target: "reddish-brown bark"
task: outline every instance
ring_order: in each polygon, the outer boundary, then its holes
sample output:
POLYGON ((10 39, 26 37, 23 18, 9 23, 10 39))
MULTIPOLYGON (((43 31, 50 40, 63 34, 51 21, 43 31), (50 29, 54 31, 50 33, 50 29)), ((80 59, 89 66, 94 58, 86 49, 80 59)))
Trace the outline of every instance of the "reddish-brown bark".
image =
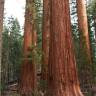
POLYGON ((49 0, 43 0, 43 26, 42 39, 42 49, 43 53, 42 64, 42 68, 41 79, 45 81, 46 83, 48 73, 47 70, 48 66, 49 52, 49 40, 50 26, 50 13, 49 0))
POLYGON ((80 36, 80 41, 81 41, 80 45, 81 47, 85 45, 81 45, 83 44, 82 41, 83 40, 85 40, 86 49, 88 57, 90 60, 91 62, 91 57, 90 46, 90 42, 88 28, 88 22, 87 17, 86 4, 86 0, 77 0, 77 11, 78 19, 78 23, 79 31, 81 35, 80 36), (83 38, 82 39, 82 37, 83 37, 83 38))
POLYGON ((51 2, 50 1, 51 6, 50 15, 51 22, 50 23, 50 41, 49 52, 49 56, 48 73, 49 71, 48 78, 48 90, 47 95, 50 96, 83 96, 80 90, 78 78, 77 73, 76 66, 76 62, 73 49, 72 37, 71 30, 70 16, 69 7, 69 1, 67 0, 50 0, 51 2))
POLYGON ((24 34, 24 47, 23 45, 24 51, 24 59, 23 63, 21 67, 21 71, 20 84, 20 88, 21 94, 23 94, 25 96, 31 96, 32 94, 32 92, 34 92, 36 85, 36 77, 35 64, 34 57, 30 57, 32 58, 32 60, 28 60, 30 59, 28 58, 30 54, 33 54, 33 55, 30 56, 33 56, 34 54, 33 51, 35 49, 31 49, 34 47, 32 46, 36 46, 37 37, 35 27, 34 21, 35 23, 34 18, 35 20, 34 15, 34 9, 33 0, 26 0, 26 4, 25 19, 24 34))
POLYGON ((77 9, 78 23, 79 30, 80 36, 80 54, 79 52, 80 58, 78 59, 80 59, 82 70, 80 70, 79 74, 81 86, 84 92, 84 89, 86 89, 90 88, 92 83, 92 72, 91 74, 92 70, 92 66, 91 63, 92 65, 91 54, 90 39, 89 39, 88 24, 87 16, 86 5, 86 0, 77 0, 77 9), (87 88, 86 87, 87 85, 87 88))

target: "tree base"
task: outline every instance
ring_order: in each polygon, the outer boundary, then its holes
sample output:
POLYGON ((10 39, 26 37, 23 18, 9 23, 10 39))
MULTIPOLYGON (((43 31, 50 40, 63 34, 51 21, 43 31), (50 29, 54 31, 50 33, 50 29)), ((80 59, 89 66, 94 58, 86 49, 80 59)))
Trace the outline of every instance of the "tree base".
POLYGON ((50 89, 52 88, 49 89, 47 94, 44 95, 47 96, 84 96, 81 91, 78 85, 71 85, 69 86, 65 86, 63 89, 63 86, 62 86, 58 88, 58 86, 55 90, 55 87, 53 90, 53 87, 51 91, 50 89))
POLYGON ((20 94, 22 94, 22 96, 32 96, 33 93, 36 86, 35 87, 36 83, 35 78, 36 80, 35 75, 35 69, 34 65, 30 62, 29 61, 25 61, 23 65, 22 64, 21 75, 20 79, 21 77, 20 81, 21 79, 20 84, 20 94))

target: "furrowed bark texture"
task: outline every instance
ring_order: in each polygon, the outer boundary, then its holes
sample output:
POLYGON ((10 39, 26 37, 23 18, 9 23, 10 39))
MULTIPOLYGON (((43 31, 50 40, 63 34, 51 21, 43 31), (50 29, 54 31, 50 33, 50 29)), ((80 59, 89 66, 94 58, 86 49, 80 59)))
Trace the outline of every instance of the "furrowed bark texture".
POLYGON ((48 90, 47 95, 50 96, 83 96, 80 90, 79 83, 77 75, 76 64, 75 56, 74 55, 72 39, 71 29, 70 16, 69 8, 69 4, 68 0, 50 0, 51 7, 50 14, 51 19, 50 26, 50 41, 49 54, 49 58, 48 73, 49 71, 48 78, 48 90))
POLYGON ((49 0, 43 0, 43 27, 42 40, 42 49, 43 53, 42 64, 42 68, 41 79, 45 81, 46 83, 48 72, 48 66, 49 52, 49 37, 50 33, 49 35, 50 31, 50 11, 49 0))
POLYGON ((30 56, 30 54, 34 55, 33 50, 34 52, 34 46, 36 46, 37 37, 35 28, 35 24, 33 23, 35 23, 34 12, 34 5, 33 0, 26 0, 26 4, 25 19, 24 34, 24 48, 23 46, 24 50, 24 59, 23 63, 21 67, 20 87, 20 91, 22 95, 23 96, 23 95, 26 96, 31 96, 32 94, 32 92, 34 92, 36 85, 36 74, 34 56, 31 57, 32 59, 33 60, 29 60, 30 58, 29 54, 30 56))

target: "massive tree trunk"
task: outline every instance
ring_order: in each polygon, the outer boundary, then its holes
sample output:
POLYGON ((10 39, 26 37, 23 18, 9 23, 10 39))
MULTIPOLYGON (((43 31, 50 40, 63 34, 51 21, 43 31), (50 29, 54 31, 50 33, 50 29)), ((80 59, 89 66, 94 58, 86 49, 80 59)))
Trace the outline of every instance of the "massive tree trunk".
MULTIPOLYGON (((92 70, 92 66, 91 63, 92 65, 91 55, 90 42, 88 28, 87 12, 86 9, 86 0, 77 0, 77 9, 78 23, 79 30, 80 36, 80 52, 79 50, 80 54, 79 53, 80 57, 79 59, 81 64, 79 65, 80 67, 79 66, 80 72, 79 71, 80 75, 80 81, 82 88, 87 89, 92 86, 91 85, 92 81, 91 82, 92 78, 92 72, 91 74, 92 70), (87 88, 86 87, 87 85, 87 88)), ((83 91, 85 91, 84 89, 83 91)))
POLYGON ((23 49, 24 47, 24 58, 23 63, 21 67, 21 74, 20 79, 21 77, 20 82, 20 90, 22 95, 27 96, 31 96, 32 94, 32 92, 34 92, 36 85, 36 74, 35 65, 34 56, 34 52, 33 52, 36 45, 36 36, 37 38, 36 34, 35 23, 35 18, 34 13, 35 15, 34 10, 35 10, 33 0, 26 0, 26 6, 25 19, 24 34, 24 44, 23 49))
POLYGON ((42 70, 41 75, 41 79, 44 81, 42 82, 46 82, 48 73, 48 66, 49 52, 49 40, 50 26, 50 11, 49 0, 43 0, 43 27, 42 40, 42 49, 43 53, 42 64, 42 68, 41 72, 42 70))
POLYGON ((51 7, 50 16, 51 21, 50 24, 50 39, 49 52, 49 56, 48 73, 49 71, 48 78, 48 90, 47 95, 50 96, 83 96, 80 90, 79 83, 77 75, 76 64, 76 62, 74 54, 72 38, 71 27, 70 18, 69 5, 69 1, 67 0, 50 0, 51 7))
MULTIPOLYGON (((4 9, 4 0, 0 0, 0 87, 1 85, 1 59, 2 55, 1 57, 2 51, 2 37, 3 25, 3 21, 4 9)), ((1 90, 0 93, 1 95, 1 90)))

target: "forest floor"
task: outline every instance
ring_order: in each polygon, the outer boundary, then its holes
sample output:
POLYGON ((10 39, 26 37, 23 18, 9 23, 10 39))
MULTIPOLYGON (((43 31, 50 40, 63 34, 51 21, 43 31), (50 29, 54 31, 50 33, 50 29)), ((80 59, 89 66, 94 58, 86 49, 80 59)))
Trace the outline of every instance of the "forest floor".
MULTIPOLYGON (((18 91, 18 86, 17 88, 18 84, 16 83, 8 86, 7 85, 7 89, 2 92, 4 93, 0 96, 21 96, 18 91)), ((44 94, 40 91, 38 94, 38 96, 44 96, 44 94)))
POLYGON ((17 87, 17 83, 7 86, 7 89, 3 92, 2 96, 20 96, 17 90, 18 88, 17 87))
MULTIPOLYGON (((16 83, 12 84, 8 86, 7 85, 7 90, 5 90, 1 96, 20 96, 20 94, 18 92, 18 85, 19 84, 16 83)), ((94 89, 90 91, 92 91, 92 94, 88 94, 91 93, 87 91, 83 93, 84 95, 85 96, 96 96, 96 86, 95 86, 91 89, 94 89)), ((43 96, 45 94, 39 93, 38 96, 43 96)))
POLYGON ((3 95, 1 96, 21 96, 16 92, 18 91, 14 91, 8 90, 10 91, 5 91, 3 95))

